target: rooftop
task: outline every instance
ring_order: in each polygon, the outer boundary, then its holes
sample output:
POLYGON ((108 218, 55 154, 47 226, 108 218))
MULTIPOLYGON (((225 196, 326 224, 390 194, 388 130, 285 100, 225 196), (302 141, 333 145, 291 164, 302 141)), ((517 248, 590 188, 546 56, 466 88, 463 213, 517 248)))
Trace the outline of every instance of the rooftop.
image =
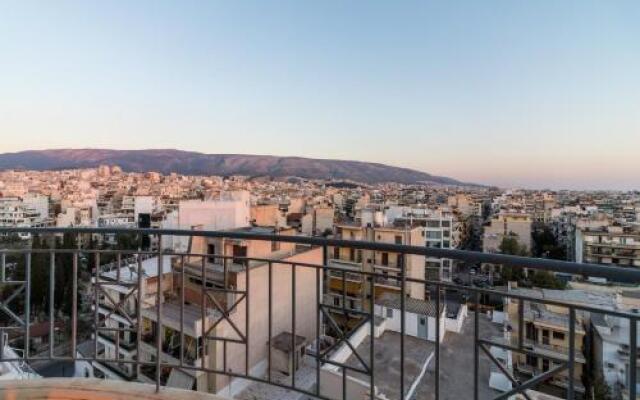
MULTIPOLYGON (((375 348, 374 355, 374 377, 375 385, 381 393, 390 399, 398 399, 400 392, 400 364, 401 360, 400 353, 400 333, 385 331, 379 338, 375 338, 374 343, 375 348)), ((435 344, 406 335, 405 340, 405 391, 407 391, 417 379, 422 379, 421 372, 425 364, 431 362, 434 352, 435 344)), ((356 350, 365 363, 370 364, 370 337, 366 337, 356 350)), ((345 364, 358 369, 363 367, 358 358, 352 354, 347 360, 345 364)), ((368 383, 369 377, 361 373, 349 370, 348 375, 368 383)))
MULTIPOLYGON (((425 315, 436 317, 436 304, 432 301, 426 301, 408 297, 405 300, 405 310, 410 313, 425 315)), ((401 295, 397 293, 385 292, 380 298, 376 300, 376 304, 389 308, 400 310, 401 308, 401 295)), ((440 306, 440 313, 441 315, 445 308, 444 302, 440 306)))

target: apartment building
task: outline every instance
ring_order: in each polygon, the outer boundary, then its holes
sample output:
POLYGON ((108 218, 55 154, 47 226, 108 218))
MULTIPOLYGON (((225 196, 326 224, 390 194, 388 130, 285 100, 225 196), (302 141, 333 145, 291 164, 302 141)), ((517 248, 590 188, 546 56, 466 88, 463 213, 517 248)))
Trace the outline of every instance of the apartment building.
MULTIPOLYGON (((570 316, 567 308, 545 304, 529 302, 524 303, 524 315, 523 332, 519 332, 518 315, 518 302, 512 299, 505 299, 506 322, 508 326, 506 330, 505 337, 513 346, 517 346, 521 335, 525 349, 536 352, 536 356, 529 355, 514 351, 510 355, 515 373, 524 378, 530 378, 557 366, 561 360, 566 360, 569 354, 570 340, 570 316)), ((575 344, 574 373, 571 378, 566 370, 559 372, 538 389, 551 395, 562 396, 568 386, 568 380, 573 379, 574 389, 579 393, 585 393, 583 381, 588 372, 585 354, 588 350, 586 338, 590 315, 578 310, 576 314, 576 320, 573 340, 575 344)), ((570 303, 586 303, 610 306, 610 299, 608 295, 598 296, 590 292, 571 290, 567 291, 540 289, 527 289, 510 287, 510 292, 533 297, 550 300, 564 301, 570 303)))
MULTIPOLYGON (((613 398, 629 399, 629 388, 632 384, 630 371, 633 367, 630 356, 630 324, 628 319, 609 315, 591 314, 592 347, 594 370, 594 375, 601 376, 610 389, 613 398)), ((634 313, 639 313, 640 307, 640 291, 622 290, 616 296, 618 303, 616 308, 634 313)), ((636 386, 640 386, 640 372, 636 364, 636 386)))
MULTIPOLYGON (((329 252, 329 265, 336 269, 328 272, 328 286, 325 292, 325 303, 338 307, 343 307, 343 296, 346 300, 345 309, 370 310, 369 300, 373 294, 374 299, 379 299, 386 293, 398 294, 401 290, 400 270, 404 267, 406 271, 406 276, 418 279, 424 279, 425 257, 416 255, 404 255, 398 253, 355 249, 344 247, 333 247, 329 252), (373 272, 383 275, 375 277, 373 283, 364 276, 357 273, 362 271, 373 272)), ((364 226, 357 224, 336 224, 334 237, 347 240, 360 240, 383 243, 424 246, 424 239, 421 226, 386 226, 371 224, 364 226)), ((423 284, 413 283, 406 283, 406 296, 421 300, 425 300, 425 289, 423 284)))
POLYGON ((499 251, 503 238, 510 236, 515 235, 518 241, 526 250, 530 252, 532 247, 532 240, 531 236, 532 228, 532 218, 527 214, 521 213, 501 212, 493 217, 485 228, 483 236, 483 252, 490 252, 494 253, 499 251))
POLYGON ((630 267, 640 267, 640 226, 636 225, 625 225, 613 224, 613 225, 594 227, 580 227, 576 230, 575 245, 575 258, 577 262, 593 263, 609 265, 612 264, 630 267))
MULTIPOLYGON (((322 250, 288 243, 233 239, 207 238, 193 238, 190 253, 203 254, 205 257, 187 257, 184 264, 177 258, 173 264, 175 286, 172 293, 165 295, 162 317, 165 341, 162 351, 174 356, 179 353, 179 312, 181 299, 184 298, 184 305, 194 310, 188 314, 193 316, 187 328, 193 335, 194 363, 202 363, 212 369, 224 369, 228 371, 248 371, 253 375, 259 376, 266 373, 269 335, 269 318, 271 317, 271 338, 291 335, 293 313, 292 293, 295 276, 295 305, 296 337, 302 348, 315 338, 318 304, 316 289, 320 286, 314 269, 297 267, 293 276, 291 263, 322 264, 322 250), (207 293, 204 302, 208 315, 203 322, 201 310, 203 287, 207 293), (271 315, 264 310, 268 302, 271 295, 271 315), (251 341, 247 344, 241 342, 248 336, 246 330, 250 330, 251 341), (272 264, 250 258, 275 260, 272 264), (184 292, 179 282, 184 274, 184 292), (269 286, 269 275, 271 275, 271 290, 269 286)), ((247 383, 240 380, 232 380, 228 377, 212 374, 194 376, 193 385, 197 390, 215 393, 235 394, 243 390, 247 383)), ((151 336, 155 336, 156 316, 152 307, 142 313, 151 322, 144 331, 151 336)), ((233 230, 252 233, 273 233, 274 228, 248 227, 233 230)), ((298 368, 302 355, 298 352, 291 352, 289 362, 285 368, 298 368)), ((278 235, 296 234, 292 229, 278 229, 278 235)), ((172 372, 164 371, 168 381, 172 372)), ((281 372, 290 374, 290 369, 281 372)))
MULTIPOLYGON (((43 206, 42 201, 37 201, 25 202, 23 199, 15 197, 0 197, 0 226, 5 227, 13 227, 30 228, 45 227, 51 224, 48 213, 48 199, 42 197, 38 199, 44 199, 47 201, 43 206)), ((19 233, 18 236, 23 239, 28 239, 32 236, 27 233, 19 233)))
MULTIPOLYGON (((137 345, 139 332, 135 321, 142 309, 155 308, 157 297, 157 286, 159 273, 157 257, 137 257, 127 258, 101 265, 98 276, 91 279, 91 288, 86 296, 96 296, 98 304, 97 317, 98 326, 92 340, 79 346, 80 356, 90 356, 97 350, 97 358, 134 360, 138 355, 137 345), (136 294, 140 289, 140 296, 136 294), (142 300, 139 304, 137 298, 142 300)), ((90 363, 84 361, 75 363, 77 376, 97 377, 121 380, 151 382, 155 379, 147 368, 137 371, 130 363, 114 363, 94 361, 90 363)), ((170 293, 173 285, 173 273, 171 269, 172 257, 164 256, 162 260, 163 267, 162 286, 162 293, 170 293)), ((147 351, 154 338, 140 337, 142 349, 146 345, 147 351)), ((143 320, 143 325, 149 326, 148 320, 143 320)))
MULTIPOLYGON (((631 366, 629 341, 630 333, 629 320, 611 316, 603 316, 598 314, 593 316, 592 321, 594 362, 596 370, 602 377, 616 398, 629 399, 630 373, 631 366)), ((640 387, 640 376, 636 380, 636 385, 640 387)), ((636 365, 637 370, 636 377, 640 373, 636 365)))
MULTIPOLYGON (((177 228, 190 230, 196 227, 205 230, 224 230, 250 226, 251 222, 250 203, 250 193, 247 191, 229 191, 220 193, 216 196, 205 200, 183 200, 179 202, 177 228)), ((177 237, 174 240, 174 245, 176 249, 184 251, 188 245, 188 239, 177 237)))
POLYGON ((304 215, 302 216, 300 229, 303 234, 312 235, 319 235, 332 230, 334 221, 334 209, 332 206, 324 205, 317 205, 315 206, 308 206, 304 215))
MULTIPOLYGON (((442 207, 434 209, 427 208, 405 207, 391 206, 386 210, 385 215, 386 219, 395 223, 400 226, 404 224, 415 225, 422 227, 425 246, 431 248, 455 249, 459 247, 462 237, 463 224, 455 213, 449 207, 442 207)), ((425 278, 432 280, 438 280, 451 281, 453 270, 453 260, 445 258, 426 257, 425 265, 426 271, 425 278)))
MULTIPOLYGON (((322 282, 316 282, 316 272, 311 268, 298 267, 292 276, 292 263, 322 264, 322 249, 287 243, 194 237, 189 253, 193 256, 177 257, 164 256, 161 292, 158 297, 158 257, 141 260, 142 274, 138 276, 138 260, 123 260, 124 267, 117 267, 116 263, 103 266, 97 282, 100 288, 98 301, 101 326, 96 337, 99 354, 107 358, 138 359, 152 364, 156 359, 158 328, 162 339, 160 352, 163 362, 178 365, 181 359, 188 366, 231 371, 249 371, 252 375, 259 376, 266 374, 270 327, 273 351, 283 340, 275 340, 291 334, 293 309, 292 292, 295 277, 295 305, 296 339, 301 343, 296 352, 289 352, 290 363, 276 363, 275 355, 272 360, 279 372, 289 374, 291 368, 299 368, 305 346, 314 340, 318 308, 317 288, 322 288, 322 282), (139 355, 136 349, 138 334, 135 318, 139 312, 141 318, 139 355), (138 304, 135 296, 128 294, 133 290, 141 290, 142 303, 138 304), (160 317, 162 324, 158 324, 157 298, 161 300, 160 317), (271 315, 264 309, 271 296, 271 315), (252 259, 273 259, 272 264, 252 259)), ((188 368, 163 368, 160 372, 161 382, 168 386, 233 396, 244 389, 248 382, 188 368)), ((85 376, 105 377, 154 383, 157 371, 153 365, 144 365, 137 371, 128 363, 95 362, 90 365, 80 363, 79 368, 85 376)), ((273 228, 239 228, 242 232, 273 233, 273 228)), ((293 230, 280 230, 280 234, 294 234, 293 230)))

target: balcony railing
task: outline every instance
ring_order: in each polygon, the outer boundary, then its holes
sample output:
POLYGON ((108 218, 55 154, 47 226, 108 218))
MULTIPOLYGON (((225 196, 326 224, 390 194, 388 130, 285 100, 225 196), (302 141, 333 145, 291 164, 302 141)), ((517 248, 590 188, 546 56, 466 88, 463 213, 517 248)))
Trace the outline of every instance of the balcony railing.
MULTIPOLYGON (((171 382, 173 370, 187 371, 194 375, 224 377, 216 391, 230 390, 230 379, 246 380, 270 387, 294 391, 309 397, 328 400, 355 398, 386 399, 406 399, 415 396, 416 390, 425 390, 439 400, 441 389, 441 323, 433 324, 433 383, 426 383, 408 376, 417 369, 409 366, 415 345, 408 332, 409 304, 411 313, 421 313, 409 296, 418 286, 430 293, 435 310, 443 310, 442 294, 449 290, 467 293, 473 322, 473 362, 467 365, 472 374, 472 397, 479 400, 481 391, 480 373, 481 355, 497 365, 514 387, 495 396, 504 400, 518 393, 528 399, 527 391, 561 373, 573 378, 581 343, 576 343, 577 312, 598 313, 630 320, 630 359, 637 359, 637 323, 640 315, 588 305, 545 299, 512 292, 417 278, 398 267, 398 306, 397 365, 379 364, 377 355, 386 345, 380 334, 382 314, 376 313, 375 285, 386 276, 380 271, 352 271, 367 288, 356 311, 348 308, 349 298, 344 290, 338 306, 328 301, 327 276, 342 276, 344 269, 330 266, 329 255, 333 246, 400 254, 442 258, 579 275, 603 277, 616 282, 640 284, 640 271, 634 269, 457 250, 311 237, 303 237, 240 232, 82 228, 0 228, 0 234, 24 233, 43 238, 71 235, 73 248, 55 248, 52 244, 70 241, 50 240, 45 248, 0 248, 0 280, 5 298, 0 307, 6 317, 0 320, 0 330, 14 332, 7 344, 5 335, 0 335, 0 348, 22 346, 14 357, 0 351, 0 363, 27 363, 48 360, 130 364, 139 376, 145 375, 154 380, 157 390, 171 382), (567 309, 569 317, 567 356, 553 360, 555 366, 524 381, 491 354, 490 347, 546 359, 519 339, 516 343, 490 339, 480 330, 481 299, 491 296, 518 302, 518 331, 523 332, 525 301, 567 309), (102 235, 152 235, 160 244, 165 236, 185 236, 195 238, 227 238, 248 241, 287 242, 306 247, 310 253, 277 259, 204 254, 169 250, 94 249, 81 245, 83 236, 102 235), (135 334, 134 355, 128 358, 116 355, 122 343, 117 343, 114 358, 98 351, 98 333, 106 330, 117 336, 122 330, 135 334), (130 257, 136 260, 127 279, 117 274, 115 279, 101 280, 101 259, 126 259, 130 257), (31 329, 44 313, 49 321, 49 352, 33 353, 31 329), (192 355, 185 354, 185 328, 187 324, 198 329, 207 354, 194 364, 192 355), (211 257, 217 258, 223 267, 223 286, 208 286, 207 264, 211 257), (129 322, 117 328, 105 328, 109 315, 99 315, 98 308, 103 300, 110 303, 110 311, 129 322), (178 333, 180 345, 171 347, 171 360, 162 356, 167 347, 162 327, 169 322, 178 333), (149 300, 151 288, 155 324, 151 335, 141 310, 149 300), (163 316, 164 296, 180 303, 178 315, 171 315, 171 322, 163 316), (103 294, 107 285, 126 287, 128 291, 123 297, 110 299, 103 294), (62 341, 53 326, 59 317, 68 321, 63 337, 65 346, 53 347, 62 341), (185 287, 187 273, 196 274, 201 284, 198 290, 185 287), (214 294, 234 294, 233 303, 221 305, 214 294), (80 343, 94 340, 95 352, 78 352, 80 343), (130 316, 123 307, 133 297, 138 309, 130 316), (202 265, 199 270, 174 267, 195 261, 202 265), (143 341, 152 343, 153 353, 144 355, 143 341), (145 271, 141 264, 150 262, 150 257, 155 257, 155 265, 145 271), (233 261, 244 260, 241 268, 227 269, 233 261), (297 361, 282 363, 283 353, 297 361), (86 264, 81 261, 81 255, 90 257, 86 264), (354 344, 356 332, 361 345, 354 344)), ((574 399, 579 382, 567 378, 565 398, 574 399)), ((631 368, 629 380, 636 382, 636 370, 631 368)), ((636 397, 636 386, 630 386, 630 398, 636 397)))

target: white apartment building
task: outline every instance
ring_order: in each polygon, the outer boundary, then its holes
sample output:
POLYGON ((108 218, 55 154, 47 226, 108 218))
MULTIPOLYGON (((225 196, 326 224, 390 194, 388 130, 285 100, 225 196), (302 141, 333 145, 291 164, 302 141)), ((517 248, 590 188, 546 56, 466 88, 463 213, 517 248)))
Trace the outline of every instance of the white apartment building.
MULTIPOLYGON (((410 225, 417 224, 422 226, 426 247, 433 248, 454 249, 459 247, 462 233, 462 225, 457 216, 447 207, 436 209, 403 207, 397 206, 391 206, 385 211, 386 219, 390 221, 394 221, 398 224, 405 222, 410 225)), ((427 279, 451 281, 453 270, 453 260, 445 258, 426 257, 425 262, 425 276, 427 279)))
MULTIPOLYGON (((8 198, 0 198, 0 227, 8 227, 31 228, 44 227, 49 224, 48 213, 48 207, 43 206, 41 199, 26 204, 21 198, 13 197, 8 198), (43 211, 46 214, 42 215, 43 211)), ((30 234, 26 233, 18 233, 19 237, 26 239, 30 238, 30 234)))

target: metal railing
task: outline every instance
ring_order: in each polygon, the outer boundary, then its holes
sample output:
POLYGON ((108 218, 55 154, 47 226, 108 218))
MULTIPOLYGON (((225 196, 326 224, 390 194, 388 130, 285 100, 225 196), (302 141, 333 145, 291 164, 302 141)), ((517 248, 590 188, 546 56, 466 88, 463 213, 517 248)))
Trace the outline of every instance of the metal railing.
MULTIPOLYGON (((133 365, 138 375, 154 373, 157 390, 169 378, 166 371, 176 369, 207 376, 221 376, 227 379, 216 383, 218 389, 227 388, 231 379, 240 379, 290 390, 315 398, 330 400, 347 399, 354 380, 364 387, 367 398, 405 398, 413 393, 406 380, 407 305, 410 285, 418 285, 431 294, 437 311, 443 308, 443 292, 450 290, 467 292, 473 317, 473 398, 480 399, 480 357, 483 352, 512 383, 513 388, 497 395, 495 399, 506 399, 518 393, 529 399, 527 391, 563 372, 567 373, 566 399, 576 398, 576 355, 581 344, 576 343, 576 312, 600 313, 630 320, 630 360, 637 360, 636 336, 639 314, 534 297, 517 293, 418 278, 408 274, 407 267, 398 269, 400 325, 399 332, 399 380, 396 393, 380 392, 375 384, 382 366, 376 366, 377 325, 382 315, 376 314, 376 282, 387 277, 371 268, 356 272, 330 266, 329 256, 332 246, 400 254, 455 259, 473 263, 486 263, 569 274, 595 276, 625 283, 640 284, 640 271, 627 268, 446 249, 312 237, 273 235, 240 231, 203 231, 84 228, 0 228, 0 234, 26 233, 43 237, 72 235, 74 248, 47 248, 0 248, 2 300, 0 309, 5 316, 0 322, 0 348, 4 348, 5 332, 23 341, 22 357, 8 358, 0 351, 1 362, 30 362, 48 360, 100 362, 133 365), (82 235, 154 235, 161 244, 163 237, 178 236, 290 243, 305 247, 314 257, 296 258, 296 251, 283 258, 242 257, 235 255, 180 252, 160 248, 156 251, 121 249, 95 249, 80 246, 82 235), (526 302, 565 308, 568 316, 568 347, 565 358, 538 354, 524 340, 524 306, 526 302), (481 298, 486 296, 508 299, 517 304, 518 339, 514 342, 487 339, 480 330, 481 298), (554 367, 525 380, 516 375, 491 353, 490 347, 551 360, 554 367), (70 279, 70 303, 66 336, 70 351, 66 354, 56 354, 54 323, 59 316, 56 301, 60 272, 70 279), (299 324, 300 309, 313 306, 313 339, 307 353, 315 376, 311 385, 297 379, 298 366, 299 332, 310 328, 299 324), (48 313, 50 350, 43 354, 31 354, 31 331, 37 311, 48 313), (370 295, 363 297, 358 309, 348 309, 347 281, 352 274, 359 274, 370 295), (135 256, 136 260, 127 277, 120 267, 106 279, 102 278, 101 258, 116 257, 116 264, 135 256), (328 275, 342 278, 342 299, 339 306, 324 303, 328 275), (97 333, 108 332, 115 342, 115 357, 99 357, 97 333), (79 342, 85 337, 78 329, 91 316, 88 326, 94 345, 94 354, 79 354, 79 342), (136 356, 119 358, 120 335, 129 332, 135 339, 136 356), (322 381, 328 369, 341 375, 340 394, 328 393, 322 381), (199 259, 199 291, 189 292, 185 286, 194 269, 184 268, 186 261, 192 264, 199 259), (368 356, 351 343, 350 334, 364 328, 368 334, 368 356), (266 326, 266 356, 258 360, 252 353, 263 354, 265 344, 253 339, 261 333, 253 327, 258 320, 266 326), (164 324, 179 332, 178 342, 168 348, 163 332, 164 324), (274 351, 286 354, 288 362, 286 380, 278 373, 282 368, 274 351), (355 365, 334 356, 339 349, 348 349, 356 361, 355 365), (146 330, 142 308, 155 315, 153 330, 146 330), (193 365, 194 354, 184 355, 188 340, 197 348, 199 365, 193 365), (154 353, 143 357, 142 340, 153 339, 154 353), (143 270, 142 264, 154 256, 156 274, 143 270), (136 311, 132 317, 123 307, 130 298, 135 299, 136 311), (223 305, 214 294, 233 295, 233 301, 223 305), (80 262, 80 255, 92 257, 94 269, 80 262), (60 271, 61 259, 70 260, 70 271, 60 271), (277 341, 275 329, 286 330, 284 340, 277 341), (173 297, 178 309, 165 304, 165 297, 173 297), (120 323, 115 327, 107 323, 116 314, 120 323), (34 298, 35 285, 46 298, 34 298), (99 306, 104 303, 111 305, 101 315, 99 306), (46 271, 45 282, 33 280, 46 271), (114 297, 112 290, 116 285, 122 296, 114 297), (266 284, 266 294, 254 287, 266 284), (165 257, 172 257, 172 265, 165 265, 165 257), (162 351, 167 348, 173 349, 168 358, 162 351), (252 283, 254 274, 259 274, 260 282, 252 283), (90 283, 83 287, 79 281, 84 278, 90 283), (90 299, 91 304, 81 304, 83 299, 90 299), (211 278, 214 272, 222 278, 211 278)), ((440 399, 441 324, 435 323, 433 386, 427 389, 440 399)), ((636 382, 636 368, 630 368, 629 381, 636 382)), ((629 385, 630 398, 635 398, 636 386, 629 385)))

